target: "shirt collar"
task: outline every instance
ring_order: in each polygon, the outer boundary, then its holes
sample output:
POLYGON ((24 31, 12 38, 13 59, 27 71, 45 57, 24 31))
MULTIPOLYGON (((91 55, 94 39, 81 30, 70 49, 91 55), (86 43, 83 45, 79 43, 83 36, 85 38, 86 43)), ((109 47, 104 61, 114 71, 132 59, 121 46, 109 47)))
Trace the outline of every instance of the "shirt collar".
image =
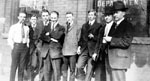
POLYGON ((89 21, 90 26, 91 25, 93 25, 95 21, 95 19, 91 21, 89 21))
POLYGON ((31 24, 32 27, 36 27, 36 24, 31 24))
POLYGON ((124 17, 115 23, 117 23, 118 26, 125 18, 124 17))
POLYGON ((18 22, 17 25, 20 26, 26 26, 22 23, 18 22))
POLYGON ((50 22, 55 25, 53 26, 56 27, 58 23, 58 20, 57 22, 53 23, 55 22, 50 22))
POLYGON ((49 21, 43 21, 43 24, 47 26, 49 23, 49 21))
POLYGON ((107 25, 111 25, 115 22, 113 21, 110 22, 105 24, 107 25))

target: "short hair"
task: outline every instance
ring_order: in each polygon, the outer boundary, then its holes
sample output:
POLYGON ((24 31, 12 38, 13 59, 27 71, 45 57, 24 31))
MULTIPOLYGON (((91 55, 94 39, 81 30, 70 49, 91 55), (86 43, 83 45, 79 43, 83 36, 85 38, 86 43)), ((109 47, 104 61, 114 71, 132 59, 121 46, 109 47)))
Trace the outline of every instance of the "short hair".
POLYGON ((48 10, 44 9, 43 9, 41 13, 41 14, 45 12, 49 14, 50 14, 48 10))
POLYGON ((22 13, 26 15, 28 14, 24 11, 20 11, 18 15, 20 15, 20 13, 22 13))
POLYGON ((71 12, 69 11, 65 13, 67 14, 65 15, 70 14, 75 15, 71 12))
POLYGON ((88 13, 93 12, 94 12, 94 15, 97 16, 97 14, 96 10, 92 9, 88 11, 88 13))
POLYGON ((39 18, 36 16, 38 15, 33 14, 32 14, 30 18, 33 17, 39 18))
POLYGON ((57 14, 57 17, 59 17, 59 12, 55 11, 52 11, 51 14, 53 13, 57 14))

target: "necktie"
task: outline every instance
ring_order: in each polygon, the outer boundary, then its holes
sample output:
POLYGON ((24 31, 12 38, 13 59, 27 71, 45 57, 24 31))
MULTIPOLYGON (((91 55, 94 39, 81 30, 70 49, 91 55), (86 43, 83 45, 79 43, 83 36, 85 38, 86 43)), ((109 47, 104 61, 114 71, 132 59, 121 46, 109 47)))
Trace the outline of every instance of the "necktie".
POLYGON ((54 31, 54 23, 52 23, 51 28, 52 31, 54 31))
POLYGON ((47 26, 47 22, 45 20, 44 25, 45 26, 47 26))
POLYGON ((23 42, 23 40, 25 37, 24 26, 22 23, 21 29, 21 33, 22 37, 21 42, 23 42))
POLYGON ((67 23, 67 34, 68 32, 70 27, 70 23, 67 23))
POLYGON ((26 37, 25 36, 24 29, 24 25, 21 26, 21 30, 22 38, 26 37))
POLYGON ((89 25, 92 26, 92 23, 90 21, 89 25))

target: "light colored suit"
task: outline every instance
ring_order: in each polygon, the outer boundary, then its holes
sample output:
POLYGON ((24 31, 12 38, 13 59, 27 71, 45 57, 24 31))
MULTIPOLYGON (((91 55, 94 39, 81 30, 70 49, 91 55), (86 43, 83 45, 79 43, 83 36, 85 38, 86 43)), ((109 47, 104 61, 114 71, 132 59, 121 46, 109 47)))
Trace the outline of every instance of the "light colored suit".
POLYGON ((66 28, 65 27, 66 32, 64 42, 62 51, 64 56, 76 55, 78 53, 76 53, 78 45, 79 36, 80 32, 78 27, 76 23, 74 22, 68 30, 67 31, 67 26, 65 26, 66 28))

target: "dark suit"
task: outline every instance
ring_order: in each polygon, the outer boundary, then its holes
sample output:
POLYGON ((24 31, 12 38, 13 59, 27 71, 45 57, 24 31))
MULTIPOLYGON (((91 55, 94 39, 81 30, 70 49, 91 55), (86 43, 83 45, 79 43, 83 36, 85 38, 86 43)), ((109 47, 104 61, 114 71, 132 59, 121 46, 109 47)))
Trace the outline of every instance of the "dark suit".
POLYGON ((40 39, 42 40, 41 47, 41 57, 42 57, 44 61, 44 65, 43 69, 44 73, 44 77, 45 76, 47 77, 43 78, 48 80, 51 79, 51 75, 53 74, 49 74, 53 71, 54 75, 54 79, 55 81, 59 81, 60 79, 60 72, 62 54, 62 46, 64 39, 65 32, 65 28, 59 24, 58 23, 53 31, 51 28, 51 23, 49 23, 48 26, 45 26, 41 34, 40 39), (58 41, 59 42, 55 42, 50 39, 54 39, 58 41), (47 32, 49 32, 49 35, 46 35, 47 32))
POLYGON ((54 76, 54 81, 60 81, 61 75, 61 70, 62 56, 62 47, 64 39, 65 33, 65 28, 59 24, 57 24, 55 28, 53 29, 55 30, 52 30, 50 35, 51 37, 52 38, 58 41, 58 42, 51 41, 50 43, 50 47, 49 54, 51 59, 53 72, 54 76))
POLYGON ((35 81, 34 80, 35 75, 38 73, 40 63, 41 63, 39 59, 40 59, 39 56, 39 51, 37 50, 37 46, 35 45, 37 45, 40 34, 39 32, 40 32, 39 26, 37 23, 36 26, 33 30, 33 28, 30 24, 29 27, 29 40, 30 38, 29 47, 29 56, 31 57, 27 57, 27 61, 29 58, 29 63, 28 64, 30 67, 31 68, 27 67, 30 74, 31 74, 30 77, 31 81, 35 81))
MULTIPOLYGON (((108 44, 106 43, 102 43, 105 31, 106 25, 104 25, 99 31, 98 40, 96 46, 95 53, 98 54, 97 57, 97 61, 95 69, 95 81, 106 81, 106 70, 105 72, 106 68, 105 63, 105 58, 107 55, 105 54, 109 53, 107 51, 108 44)), ((116 23, 113 23, 110 30, 110 31, 112 31, 107 34, 110 35, 114 29, 116 25, 116 23)))
POLYGON ((44 79, 46 81, 50 81, 51 79, 51 73, 50 75, 51 71, 50 73, 51 66, 50 57, 48 53, 49 51, 50 37, 50 35, 47 35, 45 34, 49 32, 50 34, 51 32, 50 26, 51 28, 50 22, 48 25, 44 26, 43 21, 41 21, 37 23, 40 23, 40 38, 39 36, 40 41, 38 43, 37 47, 40 52, 40 62, 41 60, 40 69, 40 81, 44 79))
MULTIPOLYGON (((126 69, 130 67, 131 61, 130 45, 132 41, 133 38, 132 33, 132 25, 133 24, 129 23, 125 18, 119 25, 115 27, 116 26, 112 26, 112 27, 108 35, 112 37, 111 41, 106 45, 101 42, 100 46, 101 50, 105 50, 108 55, 106 55, 106 62, 107 70, 109 70, 108 75, 112 75, 111 76, 112 81, 125 81, 125 73, 126 69)), ((104 33, 101 33, 102 34, 104 35, 104 33)), ((104 32, 104 30, 102 31, 104 32)))
POLYGON ((84 24, 83 25, 81 31, 81 37, 78 44, 79 44, 80 47, 81 45, 81 55, 80 55, 78 60, 77 67, 78 70, 77 75, 78 79, 82 79, 82 80, 84 79, 84 75, 85 75, 83 70, 86 64, 88 65, 87 69, 87 73, 85 79, 85 81, 90 81, 92 76, 93 70, 93 63, 94 63, 92 59, 92 56, 95 50, 95 48, 98 36, 99 28, 100 30, 101 25, 95 21, 91 27, 89 24, 89 22, 88 22, 84 24), (94 35, 94 36, 93 38, 89 38, 88 36, 90 33, 94 35))

